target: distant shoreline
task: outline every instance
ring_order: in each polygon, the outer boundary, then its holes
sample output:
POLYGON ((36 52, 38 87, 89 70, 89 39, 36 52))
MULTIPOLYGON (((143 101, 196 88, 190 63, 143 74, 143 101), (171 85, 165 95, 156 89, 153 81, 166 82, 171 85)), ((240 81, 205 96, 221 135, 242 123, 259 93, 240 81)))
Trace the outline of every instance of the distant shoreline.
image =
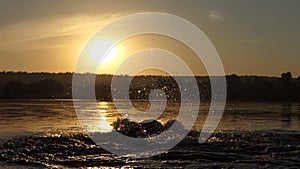
MULTIPOLYGON (((17 72, 0 72, 0 99, 72 99, 72 83, 73 73, 69 72, 63 73, 49 73, 43 72, 39 73, 17 72)), ((226 75, 227 87, 227 101, 257 102, 296 102, 300 101, 300 77, 296 78, 293 78, 290 72, 282 73, 281 77, 253 76, 239 76, 235 74, 231 75, 226 75)), ((130 89, 130 100, 148 100, 150 90, 157 89, 163 90, 168 97, 169 101, 180 101, 180 90, 174 78, 169 76, 159 76, 155 75, 139 76, 118 75, 117 77, 121 81, 125 79, 132 78, 130 89)), ((88 74, 81 74, 83 81, 87 79, 95 78, 95 92, 97 100, 102 101, 111 101, 111 82, 113 75, 99 75, 87 73, 88 74)), ((210 94, 210 81, 208 76, 196 76, 200 97, 202 102, 209 102, 211 97, 210 94)), ((179 79, 188 80, 195 77, 189 76, 177 76, 179 79)), ((213 76, 216 78, 220 78, 220 76, 213 76)), ((121 100, 125 98, 117 98, 121 100)))

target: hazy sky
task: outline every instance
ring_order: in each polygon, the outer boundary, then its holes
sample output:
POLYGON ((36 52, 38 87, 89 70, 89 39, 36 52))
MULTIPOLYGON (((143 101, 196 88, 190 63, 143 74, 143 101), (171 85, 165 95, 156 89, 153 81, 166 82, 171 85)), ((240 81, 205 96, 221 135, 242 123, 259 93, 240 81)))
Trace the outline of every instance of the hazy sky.
POLYGON ((224 65, 225 71, 228 75, 232 73, 254 75, 271 75, 278 76, 285 71, 290 71, 296 76, 300 75, 300 0, 230 0, 225 1, 209 0, 205 1, 195 0, 133 0, 129 1, 123 0, 115 1, 85 0, 87 1, 77 0, 0 0, 0 71, 45 71, 58 72, 73 71, 80 50, 91 35, 99 28, 113 20, 125 15, 137 12, 163 12, 173 14, 186 19, 199 27, 208 36, 215 46, 224 65))

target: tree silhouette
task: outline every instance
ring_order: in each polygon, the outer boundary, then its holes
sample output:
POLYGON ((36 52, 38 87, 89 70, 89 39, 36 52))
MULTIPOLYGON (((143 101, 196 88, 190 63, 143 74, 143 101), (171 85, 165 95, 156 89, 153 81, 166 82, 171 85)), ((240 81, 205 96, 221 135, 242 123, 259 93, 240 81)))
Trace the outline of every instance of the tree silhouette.
POLYGON ((4 96, 8 98, 21 98, 25 96, 28 91, 28 89, 26 85, 19 81, 9 81, 9 83, 8 81, 4 87, 4 96))
MULTIPOLYGON (((247 76, 239 76, 235 74, 226 76, 227 84, 227 100, 253 101, 300 101, 300 76, 294 79, 291 72, 283 72, 280 77, 247 76)), ((0 98, 54 98, 71 98, 72 84, 72 73, 57 73, 59 74, 50 73, 0 72, 0 98)), ((172 77, 164 76, 135 76, 130 83, 129 94, 130 99, 135 100, 148 100, 151 90, 158 89, 163 91, 167 98, 168 102, 180 101, 181 93, 180 89, 176 81, 172 77)), ((97 99, 111 101, 111 85, 112 75, 96 75, 95 88, 97 99)), ((209 101, 211 97, 211 87, 209 77, 205 76, 198 76, 196 78, 198 85, 201 101, 209 101)), ((176 77, 181 79, 182 81, 186 82, 185 86, 181 86, 182 90, 192 84, 190 83, 191 77, 183 77, 176 77)), ((116 75, 120 78, 120 82, 129 76, 116 75)), ((183 93, 193 99, 193 93, 183 93)), ((82 74, 82 77, 93 76, 90 74, 82 74)), ((119 98, 118 94, 116 98, 119 98)))
POLYGON ((297 79, 297 95, 299 99, 300 97, 300 75, 297 79))
POLYGON ((242 83, 241 82, 240 77, 235 74, 233 74, 228 76, 227 77, 227 89, 229 94, 230 92, 230 95, 228 95, 229 100, 230 99, 235 99, 239 98, 241 94, 244 94, 241 91, 242 87, 242 83))
POLYGON ((60 94, 64 92, 64 86, 59 82, 55 80, 50 79, 46 79, 41 81, 40 82, 38 85, 38 89, 40 93, 44 96, 48 96, 51 97, 56 94, 60 94))
POLYGON ((45 79, 47 80, 43 80, 38 83, 34 82, 27 85, 19 81, 8 81, 4 87, 4 97, 7 98, 52 98, 56 95, 58 94, 62 94, 64 91, 64 86, 59 82, 55 80, 49 79, 45 79))
POLYGON ((291 83, 292 77, 292 76, 291 72, 285 72, 287 73, 283 73, 282 72, 281 77, 285 83, 291 83))
POLYGON ((293 91, 292 76, 291 72, 285 72, 287 73, 282 73, 281 77, 281 81, 283 96, 284 99, 288 99, 293 98, 293 91))

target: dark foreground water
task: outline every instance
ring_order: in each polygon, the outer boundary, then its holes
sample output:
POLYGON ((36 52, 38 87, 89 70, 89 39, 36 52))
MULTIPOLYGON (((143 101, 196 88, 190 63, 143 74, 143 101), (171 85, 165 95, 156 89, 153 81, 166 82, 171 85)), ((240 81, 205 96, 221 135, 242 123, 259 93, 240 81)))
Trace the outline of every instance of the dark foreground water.
MULTIPOLYGON (((74 112, 72 102, 67 100, 58 100, 54 101, 44 100, 36 100, 28 101, 21 100, 17 101, 0 101, 0 168, 85 168, 92 167, 96 168, 109 167, 122 168, 120 167, 135 168, 300 168, 300 104, 294 103, 231 103, 227 104, 223 117, 215 133, 203 144, 198 143, 198 132, 201 128, 204 118, 201 113, 206 111, 209 106, 204 104, 200 109, 199 117, 192 132, 179 144, 168 152, 150 158, 138 159, 130 157, 119 157, 104 150, 93 142, 81 128, 74 112)), ((117 118, 116 110, 112 103, 108 102, 100 102, 99 107, 100 111, 107 115, 106 123, 109 124, 117 118)), ((164 116, 159 119, 162 124, 168 120, 168 117, 172 117, 172 105, 164 116)), ((100 130, 109 132, 107 127, 98 121, 100 125, 100 130)), ((198 110, 197 106, 183 105, 187 109, 193 109, 198 110)), ((130 111, 125 106, 123 111, 130 111)))
POLYGON ((192 137, 187 138, 181 143, 168 152, 154 157, 143 159, 125 158, 118 157, 107 152, 96 145, 84 134, 77 133, 45 135, 24 137, 9 141, 1 145, 1 159, 6 162, 27 165, 33 164, 38 167, 61 168, 98 167, 116 167, 129 166, 135 168, 171 168, 175 167, 182 168, 197 168, 201 167, 236 168, 300 168, 300 148, 299 144, 300 133, 274 131, 266 132, 232 132, 228 132, 216 133, 205 144, 198 144, 196 139, 192 137))

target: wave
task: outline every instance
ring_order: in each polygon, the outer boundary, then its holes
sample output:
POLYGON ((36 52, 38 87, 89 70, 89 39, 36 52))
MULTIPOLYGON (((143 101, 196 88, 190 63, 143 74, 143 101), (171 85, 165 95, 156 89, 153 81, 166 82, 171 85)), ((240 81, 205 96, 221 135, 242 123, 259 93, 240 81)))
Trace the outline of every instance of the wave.
MULTIPOLYGON (((5 162, 14 164, 31 165, 50 168, 67 168, 90 167, 120 167, 124 166, 150 168, 171 168, 175 167, 194 168, 204 167, 233 168, 251 168, 264 167, 269 168, 280 167, 284 168, 300 166, 300 148, 299 144, 300 136, 300 132, 268 131, 221 131, 214 134, 203 144, 198 143, 199 131, 191 131, 182 142, 169 151, 159 155, 150 158, 136 159, 128 157, 119 157, 106 151, 92 141, 84 131, 71 131, 61 130, 12 139, 0 144, 0 160, 5 162)), ((142 137, 151 137, 154 135, 147 132, 142 137)), ((127 134, 137 136, 136 133, 127 132, 127 134)), ((167 125, 159 126, 156 122, 152 123, 163 128, 167 125)), ((125 129, 119 132, 124 133, 125 129)))

